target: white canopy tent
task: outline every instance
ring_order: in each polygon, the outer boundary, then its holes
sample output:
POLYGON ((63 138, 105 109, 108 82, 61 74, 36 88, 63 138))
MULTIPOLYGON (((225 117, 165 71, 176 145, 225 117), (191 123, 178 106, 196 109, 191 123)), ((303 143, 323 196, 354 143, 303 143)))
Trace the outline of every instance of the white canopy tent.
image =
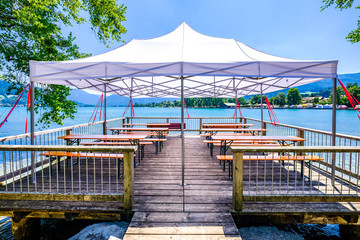
MULTIPOLYGON (((57 62, 30 61, 30 78, 32 83, 54 84, 71 86, 81 89, 88 89, 135 98, 144 97, 181 97, 183 102, 184 97, 237 97, 249 95, 267 93, 298 86, 330 78, 337 79, 337 60, 321 61, 294 60, 270 55, 253 49, 234 39, 228 39, 212 37, 201 34, 193 30, 184 22, 172 32, 160 37, 142 40, 133 40, 118 48, 103 54, 81 59, 57 62)), ((182 124, 184 121, 184 110, 182 105, 182 124)), ((333 124, 333 135, 335 129, 333 124)))
POLYGON ((181 97, 181 85, 180 76, 184 77, 184 97, 233 97, 236 90, 239 96, 251 95, 260 93, 260 85, 263 84, 263 92, 266 93, 336 77, 337 71, 337 61, 306 61, 283 58, 263 53, 255 50, 236 40, 212 37, 201 34, 190 28, 186 23, 182 23, 179 27, 169 34, 157 38, 142 40, 133 40, 118 48, 103 54, 86 58, 68 61, 54 62, 46 62, 30 61, 30 77, 33 82, 72 86, 82 89, 90 89, 105 92, 105 84, 107 93, 129 96, 132 91, 132 97, 181 97))

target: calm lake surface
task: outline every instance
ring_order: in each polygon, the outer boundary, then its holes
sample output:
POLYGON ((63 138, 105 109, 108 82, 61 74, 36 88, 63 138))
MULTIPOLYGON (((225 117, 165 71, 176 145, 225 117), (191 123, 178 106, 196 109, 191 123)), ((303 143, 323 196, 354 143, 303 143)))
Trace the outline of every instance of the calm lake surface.
MULTIPOLYGON (((331 109, 274 109, 280 123, 326 131, 331 131, 332 112, 331 109)), ((337 132, 351 135, 360 136, 360 122, 354 110, 337 110, 337 132)), ((15 108, 12 114, 0 130, 0 137, 21 134, 25 133, 25 126, 26 112, 25 108, 15 108)), ((181 110, 178 108, 134 108, 136 118, 137 117, 181 117, 181 110)), ((190 117, 232 117, 235 109, 188 109, 190 117)), ((65 120, 64 126, 70 126, 89 122, 89 118, 93 112, 94 108, 90 107, 78 108, 78 111, 74 120, 68 119, 65 120)), ((117 118, 121 117, 126 107, 108 107, 108 119, 117 118)), ((242 113, 243 117, 247 117, 260 119, 260 109, 242 109, 242 113)), ((2 117, 1 115, 7 108, 0 108, 0 121, 4 120, 5 114, 2 117)), ((264 113, 264 120, 269 120, 268 111, 265 108, 264 113)), ((54 125, 50 128, 57 128, 62 126, 54 125)), ((130 116, 129 109, 125 116, 130 116)))

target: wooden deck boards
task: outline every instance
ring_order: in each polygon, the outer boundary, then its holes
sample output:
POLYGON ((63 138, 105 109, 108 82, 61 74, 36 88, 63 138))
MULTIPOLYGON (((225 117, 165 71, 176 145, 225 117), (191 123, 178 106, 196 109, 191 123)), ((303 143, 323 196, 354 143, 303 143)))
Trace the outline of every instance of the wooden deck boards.
POLYGON ((185 144, 190 147, 185 154, 185 187, 181 186, 181 156, 179 146, 180 138, 170 138, 162 152, 158 155, 153 155, 143 161, 135 170, 135 191, 134 195, 135 203, 134 208, 136 212, 125 235, 124 240, 141 239, 241 239, 230 212, 232 199, 231 198, 232 184, 227 175, 221 169, 218 163, 204 155, 204 146, 199 138, 185 138, 185 144))

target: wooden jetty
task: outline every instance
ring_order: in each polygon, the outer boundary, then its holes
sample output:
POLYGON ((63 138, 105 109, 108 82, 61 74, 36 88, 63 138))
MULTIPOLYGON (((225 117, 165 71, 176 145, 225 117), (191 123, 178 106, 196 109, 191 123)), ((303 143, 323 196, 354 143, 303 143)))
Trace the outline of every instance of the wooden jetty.
MULTIPOLYGON (((104 162, 102 174, 90 175, 94 177, 89 182, 96 182, 93 189, 76 185, 77 181, 60 186, 59 190, 72 189, 81 195, 82 191, 89 190, 94 192, 93 198, 86 197, 82 198, 78 195, 71 201, 58 199, 54 201, 54 195, 48 193, 49 189, 45 189, 41 199, 24 200, 20 198, 10 200, 5 198, 10 195, 17 196, 19 189, 33 189, 34 185, 27 181, 17 181, 8 185, 8 189, 14 193, 0 194, 0 215, 12 217, 14 222, 26 219, 51 218, 64 218, 68 220, 84 219, 117 220, 129 219, 133 216, 128 230, 124 239, 240 239, 234 220, 240 224, 283 223, 331 223, 357 226, 360 222, 360 205, 357 201, 352 202, 344 197, 345 201, 335 202, 320 201, 316 202, 292 202, 252 201, 251 197, 244 196, 244 203, 241 211, 233 211, 233 182, 228 175, 228 170, 222 170, 217 159, 210 157, 209 150, 206 145, 198 135, 185 135, 185 186, 181 186, 181 162, 180 137, 169 137, 162 151, 156 155, 153 146, 145 146, 145 157, 134 171, 133 196, 134 203, 131 211, 125 211, 121 195, 101 195, 108 192, 120 193, 124 190, 123 179, 118 179, 116 161, 104 162), (101 176, 109 182, 97 180, 101 176)), ((318 181, 316 185, 305 179, 300 175, 300 165, 293 165, 287 161, 283 166, 280 162, 268 161, 257 161, 257 163, 251 162, 244 162, 243 191, 245 195, 260 192, 278 194, 284 192, 301 196, 310 193, 315 195, 331 188, 331 182, 329 173, 313 165, 310 175, 318 181), (296 185, 293 181, 291 186, 281 183, 280 179, 294 179, 296 175, 296 185), (273 174, 281 169, 281 174, 273 174)), ((62 176, 61 182, 74 176, 81 176, 81 172, 85 170, 76 165, 72 167, 59 169, 60 175, 53 175, 46 169, 38 174, 51 183, 52 189, 57 190, 56 177, 62 176)), ((353 199, 357 196, 359 189, 350 185, 342 184, 342 192, 354 194, 353 199)), ((89 169, 99 168, 88 163, 89 169)), ((85 165, 80 161, 80 166, 85 165)), ((261 195, 256 198, 261 199, 261 195)), ((27 226, 32 225, 27 222, 27 226)))
POLYGON ((151 155, 147 158, 135 169, 134 216, 123 240, 139 239, 241 239, 230 212, 232 199, 232 183, 227 174, 223 172, 216 160, 209 157, 208 149, 199 137, 185 137, 185 143, 188 149, 185 153, 185 186, 181 186, 181 149, 177 147, 180 143, 180 138, 169 138, 163 151, 158 155, 151 155))

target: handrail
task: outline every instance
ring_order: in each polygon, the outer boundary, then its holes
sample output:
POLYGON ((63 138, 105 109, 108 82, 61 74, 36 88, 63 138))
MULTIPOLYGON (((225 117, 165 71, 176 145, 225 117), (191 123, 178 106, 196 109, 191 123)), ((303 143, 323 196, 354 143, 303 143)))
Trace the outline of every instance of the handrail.
POLYGON ((256 152, 254 153, 269 152, 275 152, 279 153, 290 152, 298 153, 309 152, 326 152, 331 153, 335 152, 337 153, 356 152, 360 152, 360 147, 344 146, 304 146, 282 147, 237 147, 235 146, 230 148, 233 153, 256 152))
MULTIPOLYGON (((319 130, 308 128, 295 126, 286 124, 278 123, 275 125, 279 126, 291 128, 295 129, 304 130, 306 131, 318 133, 326 135, 332 136, 332 133, 328 131, 319 130)), ((337 133, 336 136, 360 141, 360 137, 349 135, 337 133)), ((249 118, 245 118, 248 120, 259 122, 261 122, 261 120, 257 119, 249 118)), ((272 124, 268 121, 263 121, 266 123, 272 124)))
MULTIPOLYGON (((103 121, 96 121, 98 122, 91 123, 87 123, 70 126, 58 128, 35 132, 35 136, 51 133, 56 132, 67 130, 70 130, 76 128, 85 127, 87 126, 101 124, 105 122, 103 121)), ((30 137, 31 133, 26 133, 28 134, 22 134, 4 137, 2 137, 0 138, 0 142, 8 141, 23 138, 30 137)), ((109 122, 121 120, 125 118, 117 118, 108 120, 106 121, 109 122)))
POLYGON ((118 146, 114 147, 112 146, 72 146, 62 145, 64 146, 56 145, 0 145, 0 151, 54 151, 75 151, 102 152, 132 152, 136 151, 137 147, 135 146, 118 146))

